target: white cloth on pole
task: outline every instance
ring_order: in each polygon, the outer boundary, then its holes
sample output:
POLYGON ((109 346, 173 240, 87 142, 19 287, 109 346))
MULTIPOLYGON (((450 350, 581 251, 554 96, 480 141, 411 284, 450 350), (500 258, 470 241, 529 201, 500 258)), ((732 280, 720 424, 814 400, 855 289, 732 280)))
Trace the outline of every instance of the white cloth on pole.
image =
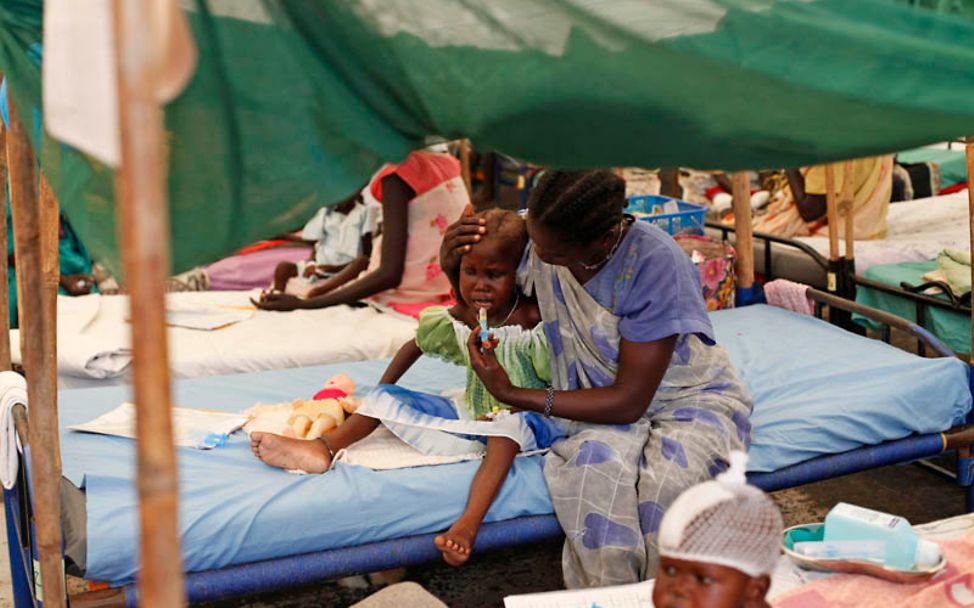
POLYGON ((0 481, 5 489, 12 489, 16 482, 19 464, 19 453, 23 450, 16 432, 13 410, 16 405, 20 404, 27 408, 27 389, 24 377, 12 371, 2 371, 0 375, 0 432, 0 439, 3 443, 0 453, 0 481))

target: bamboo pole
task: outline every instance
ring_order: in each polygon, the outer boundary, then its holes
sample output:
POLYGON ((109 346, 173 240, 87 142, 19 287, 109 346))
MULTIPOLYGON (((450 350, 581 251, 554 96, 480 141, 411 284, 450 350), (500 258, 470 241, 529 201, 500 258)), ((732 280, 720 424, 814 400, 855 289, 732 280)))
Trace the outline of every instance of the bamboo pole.
POLYGON ((750 202, 750 180, 747 170, 732 174, 733 205, 735 221, 737 258, 737 279, 739 288, 749 289, 753 287, 754 279, 754 266, 753 233, 750 202))
POLYGON ((843 165, 843 177, 839 200, 839 205, 842 209, 844 218, 845 238, 845 258, 850 261, 854 259, 854 241, 855 237, 854 222, 854 207, 855 185, 854 161, 845 161, 843 165))
POLYGON ((167 0, 115 0, 114 6, 121 154, 121 164, 116 173, 119 228, 123 252, 125 275, 130 290, 133 354, 133 376, 137 421, 136 425, 141 529, 140 599, 143 606, 168 608, 186 605, 178 529, 177 473, 173 442, 164 289, 169 260, 169 229, 164 148, 163 112, 157 96, 157 76, 165 59, 158 24, 145 17, 167 0))
MULTIPOLYGON (((974 136, 966 138, 965 150, 966 154, 967 180, 969 205, 969 217, 970 241, 971 251, 974 252, 974 136)), ((971 365, 974 365, 974 307, 972 307, 972 317, 971 321, 972 333, 972 340, 970 358, 971 365)), ((974 281, 974 266, 972 266, 972 281, 974 281)))
MULTIPOLYGON (((8 251, 9 244, 7 239, 8 225, 7 207, 4 196, 0 202, 0 268, 3 268, 0 272, 0 371, 12 370, 12 355, 10 343, 10 324, 9 313, 10 309, 8 271, 9 266, 8 251)), ((7 183, 7 165, 6 144, 7 130, 0 122, 0 187, 7 183)))
MULTIPOLYGON (((35 158, 12 100, 8 96, 8 109, 10 129, 6 142, 14 227, 17 281, 20 295, 22 360, 27 374, 29 403, 28 416, 32 450, 31 475, 36 533, 35 539, 39 556, 43 599, 45 607, 65 606, 65 586, 61 547, 60 494, 61 463, 56 402, 56 367, 51 366, 56 354, 49 352, 54 342, 57 274, 53 278, 54 287, 52 291, 51 262, 50 231, 41 225, 42 219, 48 219, 49 212, 42 209, 37 196, 35 158)), ((53 263, 56 274, 56 240, 53 263)))
POLYGON ((462 139, 460 142, 460 160, 461 164, 462 178, 467 190, 469 196, 473 196, 472 182, 470 160, 470 139, 462 139))

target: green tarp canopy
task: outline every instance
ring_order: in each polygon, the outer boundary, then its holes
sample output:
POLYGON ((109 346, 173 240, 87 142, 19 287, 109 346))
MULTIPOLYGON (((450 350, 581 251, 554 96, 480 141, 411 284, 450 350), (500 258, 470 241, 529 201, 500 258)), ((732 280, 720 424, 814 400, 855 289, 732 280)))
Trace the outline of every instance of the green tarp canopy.
MULTIPOLYGON (((332 203, 360 186, 383 161, 396 161, 431 137, 471 138, 476 147, 497 150, 541 164, 574 167, 676 165, 725 169, 787 167, 887 152, 974 133, 974 23, 966 0, 183 0, 200 53, 199 67, 190 85, 167 109, 174 272, 210 261, 250 241, 296 227, 322 205, 332 203)), ((117 269, 112 172, 63 145, 40 141, 41 162, 67 214, 94 257, 117 269)), ((21 111, 40 108, 41 0, 3 0, 0 4, 0 64, 21 111)))

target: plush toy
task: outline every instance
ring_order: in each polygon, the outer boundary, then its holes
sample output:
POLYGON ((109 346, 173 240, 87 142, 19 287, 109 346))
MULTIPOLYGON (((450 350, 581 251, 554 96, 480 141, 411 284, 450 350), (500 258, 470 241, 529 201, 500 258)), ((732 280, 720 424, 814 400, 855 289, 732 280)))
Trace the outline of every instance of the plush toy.
POLYGON ((274 433, 285 436, 306 439, 316 439, 344 422, 346 414, 354 412, 359 402, 353 398, 355 384, 344 372, 331 378, 325 383, 325 387, 310 400, 296 399, 290 403, 268 404, 258 404, 244 412, 251 418, 243 427, 248 433, 257 431, 274 433))

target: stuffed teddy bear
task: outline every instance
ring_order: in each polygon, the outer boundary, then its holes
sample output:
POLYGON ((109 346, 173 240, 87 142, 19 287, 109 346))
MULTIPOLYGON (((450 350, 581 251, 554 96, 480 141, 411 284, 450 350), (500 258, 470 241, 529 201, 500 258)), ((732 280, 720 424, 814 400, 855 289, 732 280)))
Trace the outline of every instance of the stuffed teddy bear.
POLYGON ((344 422, 346 415, 354 412, 358 404, 354 397, 355 383, 346 374, 342 373, 328 379, 323 388, 311 400, 297 399, 289 403, 269 404, 258 404, 243 412, 251 418, 244 426, 244 430, 249 433, 257 431, 274 433, 289 437, 308 439, 316 439, 344 422))

